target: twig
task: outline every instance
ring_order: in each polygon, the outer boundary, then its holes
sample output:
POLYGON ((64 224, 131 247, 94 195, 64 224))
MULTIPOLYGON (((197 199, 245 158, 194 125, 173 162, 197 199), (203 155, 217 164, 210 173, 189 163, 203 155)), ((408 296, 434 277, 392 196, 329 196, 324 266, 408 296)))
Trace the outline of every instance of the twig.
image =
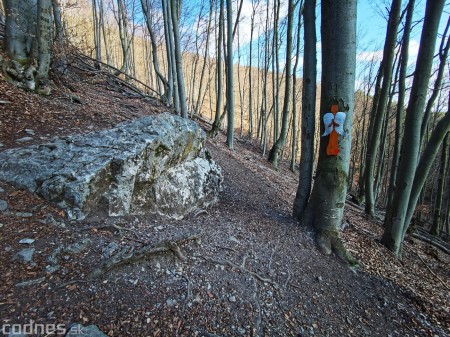
POLYGON ((222 265, 231 267, 232 269, 236 269, 249 274, 263 283, 267 283, 270 284, 275 287, 278 287, 278 284, 274 281, 272 279, 266 278, 262 276, 255 272, 251 271, 228 260, 222 260, 224 261, 213 259, 215 258, 207 257, 202 257, 206 260, 210 262, 222 265))
POLYGON ((73 280, 60 285, 56 287, 56 289, 60 289, 72 284, 79 283, 88 283, 91 281, 85 280, 77 279, 79 280, 73 280))
POLYGON ((190 279, 185 275, 181 275, 186 281, 187 285, 187 289, 186 302, 188 302, 192 297, 192 293, 190 285, 190 279))
POLYGON ((286 287, 290 284, 289 283, 291 276, 290 270, 288 270, 288 275, 284 285, 284 288, 288 288, 286 287))
POLYGON ((230 247, 221 246, 219 245, 215 245, 215 247, 220 248, 222 249, 231 251, 236 253, 237 251, 234 249, 230 247))
POLYGON ((274 254, 277 247, 277 245, 275 245, 272 250, 272 252, 269 259, 268 268, 268 272, 270 275, 271 271, 271 266, 274 254))

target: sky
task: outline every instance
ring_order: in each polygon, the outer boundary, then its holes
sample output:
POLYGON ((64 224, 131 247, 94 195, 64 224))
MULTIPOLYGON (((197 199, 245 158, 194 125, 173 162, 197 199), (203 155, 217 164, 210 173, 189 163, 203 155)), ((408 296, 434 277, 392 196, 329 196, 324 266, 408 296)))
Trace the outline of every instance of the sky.
MULTIPOLYGON (((358 0, 357 9, 357 35, 358 33, 357 58, 358 62, 373 61, 371 60, 380 61, 382 57, 382 53, 386 30, 387 22, 385 17, 387 12, 385 5, 391 1, 385 0, 358 0)), ((239 25, 239 37, 241 52, 242 55, 248 54, 248 44, 250 40, 250 19, 252 12, 252 6, 258 0, 244 0, 239 25)), ((256 25, 254 31, 254 38, 260 31, 261 35, 264 29, 265 16, 267 4, 271 10, 274 0, 260 0, 258 7, 259 17, 257 16, 255 20, 256 25)), ((414 64, 416 59, 420 40, 421 26, 419 23, 412 31, 410 45, 410 64, 414 64)), ((318 41, 317 45, 318 55, 318 66, 320 71, 320 0, 317 0, 318 3, 316 11, 317 17, 317 29, 318 41)), ((414 20, 418 20, 424 16, 425 0, 416 0, 416 7, 414 20)), ((281 22, 287 15, 287 0, 282 0, 280 11, 281 22)), ((441 31, 443 31, 449 15, 450 5, 446 5, 447 11, 442 17, 441 22, 441 31)), ((237 59, 237 37, 234 38, 235 59, 237 59)), ((234 5, 233 13, 237 13, 237 5, 238 1, 233 1, 234 5)), ((214 51, 214 41, 211 41, 210 51, 214 51)), ((241 63, 246 64, 246 56, 241 57, 241 63)), ((192 3, 197 3, 197 9, 200 0, 192 0, 192 3)), ((408 0, 403 0, 403 6, 404 8, 408 0)), ((284 49, 282 45, 280 49, 282 55, 284 49)), ((196 27, 194 22, 191 27, 196 27)), ((206 22, 202 23, 206 26, 206 22)))

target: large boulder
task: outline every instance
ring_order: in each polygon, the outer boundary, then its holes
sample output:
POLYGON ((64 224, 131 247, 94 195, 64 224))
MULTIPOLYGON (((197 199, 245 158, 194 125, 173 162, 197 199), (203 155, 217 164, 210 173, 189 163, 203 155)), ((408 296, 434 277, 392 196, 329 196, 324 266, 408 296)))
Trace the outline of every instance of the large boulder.
POLYGON ((222 175, 221 170, 211 158, 204 148, 205 140, 205 133, 195 122, 166 113, 155 116, 150 116, 120 124, 116 128, 85 134, 56 138, 44 144, 12 149, 0 153, 0 179, 24 188, 56 204, 65 210, 69 219, 81 219, 93 215, 121 216, 129 214, 142 214, 155 213, 175 218, 181 218, 194 210, 204 208, 215 202, 221 189, 222 175))

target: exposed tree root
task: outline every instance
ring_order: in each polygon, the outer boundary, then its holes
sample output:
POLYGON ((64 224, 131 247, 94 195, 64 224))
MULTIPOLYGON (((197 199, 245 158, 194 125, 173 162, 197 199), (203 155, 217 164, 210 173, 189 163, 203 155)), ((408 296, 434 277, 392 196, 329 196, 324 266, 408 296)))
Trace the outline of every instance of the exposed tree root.
POLYGON ((94 270, 90 275, 89 278, 96 278, 117 267, 125 264, 137 262, 145 259, 152 255, 170 251, 178 258, 184 262, 186 258, 182 253, 179 247, 179 245, 187 241, 194 240, 198 241, 200 238, 200 234, 192 234, 194 235, 175 240, 164 240, 154 244, 146 245, 138 249, 127 247, 123 249, 113 256, 101 263, 99 267, 94 270))
POLYGON ((256 310, 256 316, 254 320, 254 325, 253 330, 257 337, 258 336, 262 336, 261 329, 262 314, 261 313, 261 306, 259 302, 258 295, 258 288, 257 283, 255 278, 253 278, 254 286, 253 301, 254 299, 256 310))
POLYGON ((240 265, 235 264, 235 263, 228 260, 218 260, 211 257, 202 257, 206 260, 213 263, 217 264, 231 267, 232 269, 236 269, 248 274, 252 276, 261 282, 270 284, 275 287, 278 288, 279 286, 276 282, 269 278, 264 277, 259 274, 249 270, 244 266, 247 258, 249 257, 246 255, 243 260, 242 264, 240 265))
POLYGON ((352 267, 359 267, 359 261, 352 256, 345 247, 339 235, 339 231, 329 230, 322 230, 321 232, 317 233, 316 242, 321 252, 326 255, 330 255, 333 251, 340 258, 347 263, 352 267))

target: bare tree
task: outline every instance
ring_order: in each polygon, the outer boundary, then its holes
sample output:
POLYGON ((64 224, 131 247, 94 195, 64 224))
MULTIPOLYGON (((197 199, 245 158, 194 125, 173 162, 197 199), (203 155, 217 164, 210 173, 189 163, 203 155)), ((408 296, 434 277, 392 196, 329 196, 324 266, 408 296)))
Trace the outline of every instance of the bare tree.
POLYGON ((300 172, 299 183, 294 204, 293 215, 300 220, 301 220, 310 196, 312 186, 312 182, 314 154, 315 114, 316 106, 316 78, 317 74, 316 43, 315 12, 316 0, 305 0, 305 5, 303 14, 304 18, 304 58, 303 73, 302 106, 302 122, 300 172))

